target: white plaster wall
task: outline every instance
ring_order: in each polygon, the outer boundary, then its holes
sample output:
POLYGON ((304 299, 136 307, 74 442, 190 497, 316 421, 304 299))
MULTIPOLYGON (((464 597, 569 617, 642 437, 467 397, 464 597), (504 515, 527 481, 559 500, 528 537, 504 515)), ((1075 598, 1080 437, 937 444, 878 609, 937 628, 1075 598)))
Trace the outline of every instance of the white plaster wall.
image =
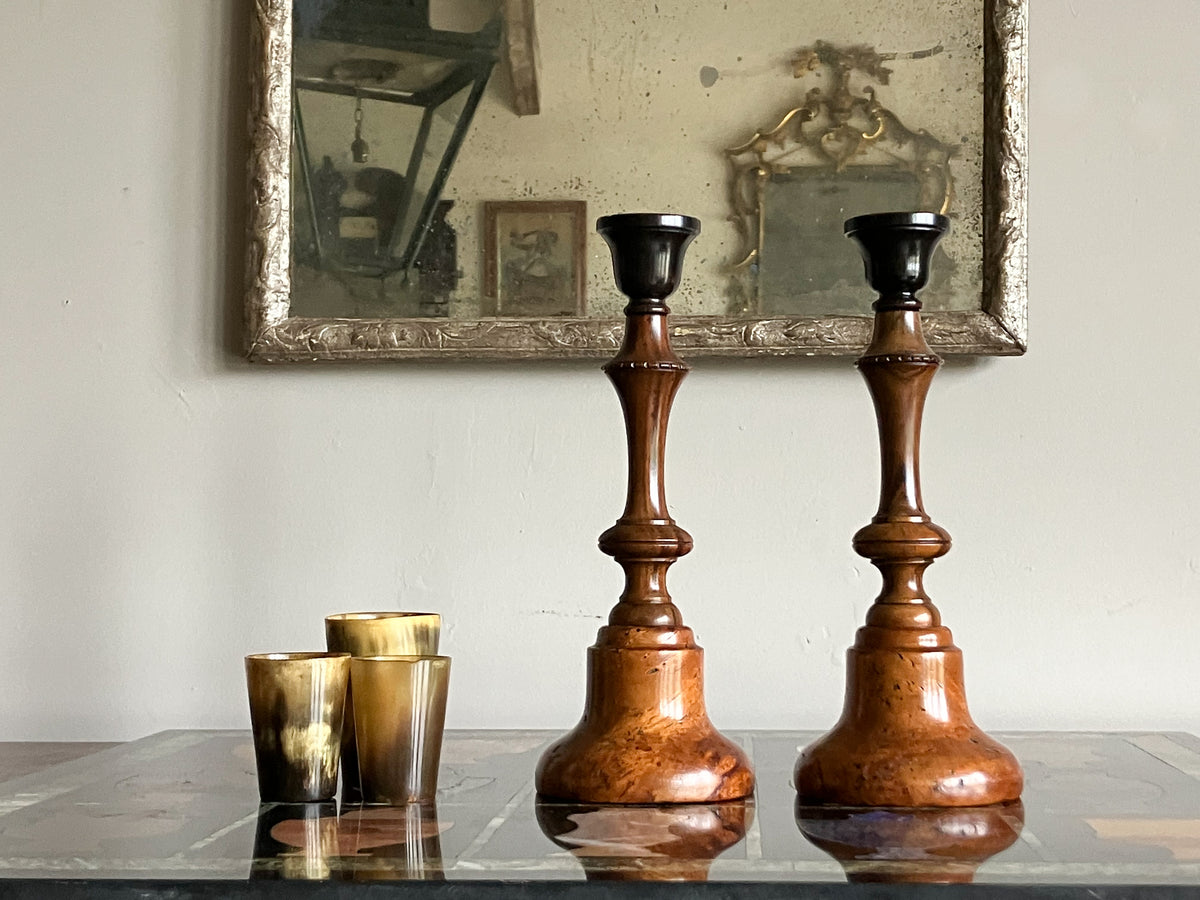
MULTIPOLYGON (((447 619, 444 649, 454 657, 450 725, 569 727, 581 710, 584 649, 620 588, 619 569, 595 549, 595 537, 620 513, 624 459, 616 398, 594 365, 442 365, 249 368, 227 349, 238 341, 242 214, 241 176, 246 5, 235 0, 23 0, 0 5, 0 298, 6 337, 0 369, 0 739, 123 739, 170 727, 245 727, 242 656, 249 651, 319 647, 325 612, 388 606, 440 610, 447 619)), ((1031 349, 1026 358, 951 364, 937 377, 926 418, 925 499, 931 514, 955 536, 956 546, 927 581, 966 654, 971 709, 986 728, 1200 729, 1200 519, 1200 421, 1195 344, 1200 322, 1191 258, 1200 236, 1198 53, 1200 8, 1193 0, 1146 0, 1134 17, 1119 3, 1031 0, 1031 349)), ((672 591, 708 652, 709 707, 726 726, 826 727, 840 710, 843 652, 878 582, 848 541, 875 508, 876 462, 870 403, 849 362, 699 363, 680 394, 672 424, 668 474, 673 513, 698 542, 673 573, 672 591)))

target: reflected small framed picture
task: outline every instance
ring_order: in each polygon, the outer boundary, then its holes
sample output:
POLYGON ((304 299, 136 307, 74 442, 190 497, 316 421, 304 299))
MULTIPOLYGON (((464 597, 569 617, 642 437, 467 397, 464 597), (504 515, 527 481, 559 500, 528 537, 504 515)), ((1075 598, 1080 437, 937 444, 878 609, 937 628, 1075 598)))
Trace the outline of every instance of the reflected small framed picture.
POLYGON ((586 311, 586 201, 490 201, 484 204, 484 301, 490 315, 503 317, 583 316, 586 311))

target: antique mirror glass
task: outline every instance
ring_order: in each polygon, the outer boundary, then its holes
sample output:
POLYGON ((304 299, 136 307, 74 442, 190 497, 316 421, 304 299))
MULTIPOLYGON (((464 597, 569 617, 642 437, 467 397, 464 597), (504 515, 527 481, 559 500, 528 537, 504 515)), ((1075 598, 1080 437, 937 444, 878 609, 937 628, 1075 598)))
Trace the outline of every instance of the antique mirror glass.
POLYGON ((798 13, 794 0, 543 2, 532 0, 256 0, 253 27, 251 202, 247 318, 249 357, 260 361, 417 357, 516 358, 608 357, 619 339, 623 301, 613 285, 607 252, 592 226, 597 216, 624 211, 680 212, 704 223, 672 307, 676 347, 685 354, 730 356, 856 354, 867 341, 870 295, 841 221, 865 211, 924 209, 946 212, 953 222, 925 294, 929 342, 942 353, 1019 354, 1025 348, 1025 1, 1014 0, 815 0, 798 13))
POLYGON ((430 287, 431 278, 454 278, 454 271, 439 269, 439 238, 446 233, 439 198, 491 72, 499 46, 500 22, 496 17, 471 34, 432 28, 426 0, 296 0, 292 9, 291 296, 290 315, 305 317, 407 317, 443 315, 448 290, 437 292, 430 287))
POLYGON ((882 54, 868 46, 836 46, 819 40, 812 48, 802 48, 793 59, 793 73, 799 80, 817 71, 824 81, 808 89, 801 104, 788 110, 773 129, 755 132, 747 142, 729 150, 731 206, 746 244, 735 268, 735 292, 740 312, 788 316, 871 315, 871 296, 861 288, 861 260, 843 239, 840 226, 847 218, 882 210, 934 212, 954 217, 959 224, 938 247, 929 284, 922 297, 926 311, 970 312, 982 304, 982 134, 973 133, 968 123, 981 116, 982 96, 963 87, 979 71, 980 57, 969 52, 947 50, 941 44, 909 54, 882 54), (954 101, 922 108, 932 127, 909 127, 880 98, 898 60, 919 62, 907 73, 914 83, 912 90, 899 92, 899 97, 945 92, 945 83, 956 84, 954 101), (926 61, 946 53, 948 63, 935 75, 926 61), (960 135, 952 145, 938 138, 938 134, 960 135))

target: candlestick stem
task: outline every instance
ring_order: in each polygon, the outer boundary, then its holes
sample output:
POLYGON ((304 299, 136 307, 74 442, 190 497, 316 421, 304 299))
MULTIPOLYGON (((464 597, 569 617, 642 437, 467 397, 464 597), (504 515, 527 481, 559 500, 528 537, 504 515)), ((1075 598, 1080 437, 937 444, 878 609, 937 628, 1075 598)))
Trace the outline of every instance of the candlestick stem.
POLYGON ((870 523, 855 533, 853 547, 880 571, 883 586, 847 655, 847 687, 842 716, 832 731, 803 751, 795 769, 795 785, 803 803, 857 806, 934 807, 978 806, 1015 801, 1022 790, 1022 773, 1012 753, 975 726, 968 711, 962 672, 962 655, 923 586, 925 568, 951 548, 950 534, 930 520, 922 505, 919 468, 921 421, 926 395, 940 362, 927 345, 922 332, 917 291, 926 284, 933 249, 950 224, 945 217, 929 213, 896 213, 857 217, 846 222, 846 232, 860 245, 869 282, 878 291, 872 340, 857 363, 873 399, 878 424, 881 468, 879 508, 870 523))
POLYGON ((546 751, 539 763, 535 785, 542 795, 581 802, 627 804, 708 802, 741 798, 753 793, 754 778, 744 752, 712 727, 705 708, 703 690, 703 653, 666 590, 666 569, 692 549, 692 538, 669 517, 665 496, 664 473, 666 431, 672 401, 689 368, 670 348, 667 299, 679 282, 685 248, 699 230, 699 221, 681 215, 635 214, 601 218, 597 228, 611 247, 617 285, 631 300, 625 310, 626 330, 621 348, 604 369, 618 393, 624 414, 628 447, 628 480, 624 514, 599 538, 599 548, 622 565, 626 587, 588 654, 588 682, 584 713, 576 728, 546 751))

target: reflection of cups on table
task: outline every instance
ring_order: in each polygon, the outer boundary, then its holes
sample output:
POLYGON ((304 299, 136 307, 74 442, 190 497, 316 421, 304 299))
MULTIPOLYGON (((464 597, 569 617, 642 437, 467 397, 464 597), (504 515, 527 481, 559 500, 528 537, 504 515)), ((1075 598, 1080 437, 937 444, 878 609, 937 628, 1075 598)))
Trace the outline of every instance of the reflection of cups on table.
POLYGON ((244 658, 260 796, 264 802, 304 803, 332 799, 336 794, 350 656, 346 653, 303 652, 254 654, 244 658))
POLYGON ((345 808, 339 822, 340 843, 344 871, 341 877, 358 881, 393 880, 444 880, 440 834, 451 826, 439 824, 436 805, 432 803, 410 803, 396 806, 364 806, 345 808))
POLYGON ((251 879, 276 879, 324 880, 330 876, 329 857, 339 855, 337 806, 334 801, 310 803, 273 803, 261 805, 258 816, 251 879))
POLYGON ((434 801, 444 727, 451 658, 443 656, 375 656, 351 659, 351 677, 355 692, 354 719, 361 789, 364 802, 393 804, 434 801))
MULTIPOLYGON (((441 622, 439 614, 391 611, 387 612, 355 612, 330 615, 325 620, 327 647, 332 652, 345 652, 357 657, 386 656, 433 656, 438 654, 441 622)), ((353 723, 353 689, 352 685, 347 696, 345 713, 347 726, 344 731, 342 748, 343 796, 350 803, 361 799, 358 777, 358 761, 353 723)))

